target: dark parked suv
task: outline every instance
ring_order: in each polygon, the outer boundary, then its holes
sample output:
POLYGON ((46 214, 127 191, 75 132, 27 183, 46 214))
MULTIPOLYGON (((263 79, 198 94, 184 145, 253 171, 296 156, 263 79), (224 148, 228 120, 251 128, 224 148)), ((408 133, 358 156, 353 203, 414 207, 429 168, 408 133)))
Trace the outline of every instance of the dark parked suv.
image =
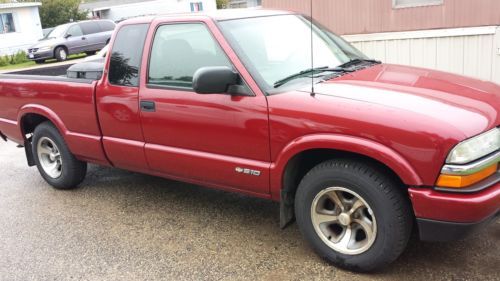
POLYGON ((38 63, 43 63, 45 60, 55 58, 59 61, 63 61, 67 59, 68 55, 80 53, 84 52, 88 54, 92 54, 101 49, 108 44, 116 24, 109 20, 93 20, 91 21, 84 21, 60 25, 55 28, 36 44, 32 46, 28 49, 28 58, 34 60, 38 63))

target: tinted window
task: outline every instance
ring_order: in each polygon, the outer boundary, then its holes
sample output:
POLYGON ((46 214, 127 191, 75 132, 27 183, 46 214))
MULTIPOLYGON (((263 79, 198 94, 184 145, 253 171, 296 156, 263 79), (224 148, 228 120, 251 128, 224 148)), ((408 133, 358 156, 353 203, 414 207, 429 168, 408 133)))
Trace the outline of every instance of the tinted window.
POLYGON ((67 35, 71 35, 73 37, 78 36, 82 36, 83 34, 81 29, 79 25, 78 24, 74 24, 76 25, 71 26, 66 33, 67 35))
POLYGON ((151 55, 149 68, 148 83, 157 85, 192 88, 193 73, 200 68, 207 66, 232 66, 225 55, 204 24, 173 24, 171 25, 162 25, 157 31, 154 40, 151 55))
POLYGON ((101 28, 99 26, 97 22, 84 22, 79 24, 80 25, 82 30, 85 35, 97 33, 101 32, 101 28))
POLYGON ((136 25, 131 25, 123 26, 118 32, 116 36, 111 54, 111 59, 109 71, 109 81, 111 84, 137 87, 139 80, 139 71, 142 55, 142 53, 148 28, 148 24, 138 24, 136 25))
POLYGON ((102 31, 110 31, 114 30, 115 26, 116 25, 112 22, 108 21, 99 21, 98 24, 100 27, 102 31))

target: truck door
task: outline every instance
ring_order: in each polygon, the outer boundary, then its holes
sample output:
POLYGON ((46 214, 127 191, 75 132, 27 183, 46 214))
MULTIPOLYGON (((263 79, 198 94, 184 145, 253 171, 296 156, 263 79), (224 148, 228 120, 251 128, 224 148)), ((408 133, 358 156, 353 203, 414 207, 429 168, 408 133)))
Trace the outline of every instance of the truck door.
POLYGON ((131 24, 122 26, 117 32, 110 52, 110 56, 107 67, 108 71, 104 73, 104 78, 97 87, 96 96, 97 110, 103 138, 103 145, 108 158, 114 166, 135 171, 147 171, 148 167, 144 154, 144 140, 140 123, 139 102, 139 74, 145 40, 149 24, 131 24))
POLYGON ((189 180, 228 189, 236 189, 258 194, 269 194, 269 177, 270 157, 267 101, 264 95, 234 96, 227 94, 218 94, 202 95, 194 92, 192 86, 193 73, 203 66, 226 66, 234 68, 231 61, 215 39, 207 25, 201 22, 184 22, 159 25, 154 34, 152 45, 150 49, 148 69, 144 73, 144 85, 141 84, 140 100, 141 118, 146 145, 145 152, 150 169, 170 177, 189 180))

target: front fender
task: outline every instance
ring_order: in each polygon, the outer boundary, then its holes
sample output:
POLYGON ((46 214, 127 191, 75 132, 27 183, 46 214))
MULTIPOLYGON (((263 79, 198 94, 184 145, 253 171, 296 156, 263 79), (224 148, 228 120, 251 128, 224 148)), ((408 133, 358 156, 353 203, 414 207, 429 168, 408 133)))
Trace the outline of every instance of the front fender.
POLYGON ((296 155, 307 150, 318 149, 331 149, 359 154, 376 160, 384 164, 394 171, 401 179, 405 184, 415 186, 422 185, 423 183, 421 178, 407 160, 393 149, 374 141, 352 136, 329 134, 315 134, 300 137, 289 143, 281 152, 274 163, 271 166, 271 190, 272 198, 278 201, 280 198, 280 193, 283 186, 283 179, 285 170, 289 161, 296 155))

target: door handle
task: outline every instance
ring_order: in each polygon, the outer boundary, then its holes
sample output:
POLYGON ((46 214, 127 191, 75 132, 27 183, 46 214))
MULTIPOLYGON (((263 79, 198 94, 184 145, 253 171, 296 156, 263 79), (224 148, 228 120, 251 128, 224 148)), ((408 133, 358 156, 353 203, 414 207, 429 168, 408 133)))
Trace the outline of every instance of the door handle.
POLYGON ((82 40, 86 40, 86 37, 82 37, 82 40))
POLYGON ((146 112, 155 112, 155 102, 151 101, 141 101, 140 103, 140 107, 141 111, 146 112))

